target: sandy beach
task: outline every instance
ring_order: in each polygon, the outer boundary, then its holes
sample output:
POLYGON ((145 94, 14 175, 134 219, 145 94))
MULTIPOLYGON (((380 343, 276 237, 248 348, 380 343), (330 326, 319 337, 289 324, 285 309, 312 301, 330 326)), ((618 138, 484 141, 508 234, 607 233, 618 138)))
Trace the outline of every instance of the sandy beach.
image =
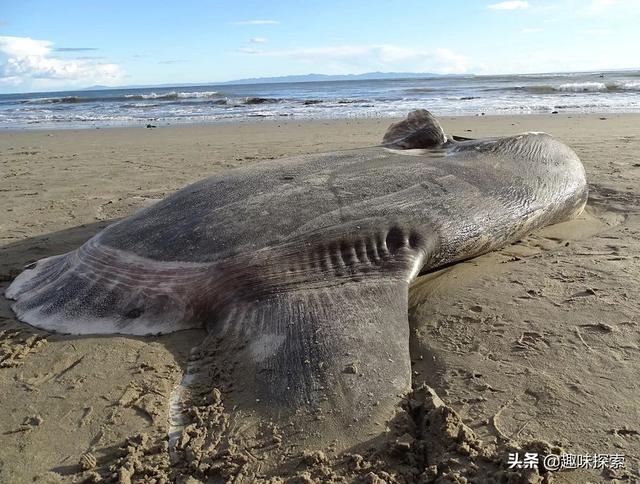
MULTIPOLYGON (((16 320, 5 297, 0 302, 0 482, 210 482, 205 478, 215 474, 240 483, 271 477, 273 482, 428 482, 440 473, 444 482, 462 482, 463 469, 476 469, 478 482, 509 477, 514 482, 634 482, 640 478, 640 282, 640 115, 628 114, 449 117, 439 119, 447 133, 474 138, 543 130, 572 146, 585 165, 590 192, 587 208, 578 219, 546 228, 509 247, 416 280, 410 291, 411 352, 415 388, 427 384, 440 399, 421 388, 409 397, 428 413, 442 417, 442 424, 416 430, 401 419, 367 448, 354 450, 349 456, 291 448, 273 436, 270 448, 228 443, 207 454, 194 448, 198 432, 182 443, 184 452, 172 463, 167 444, 169 397, 186 368, 190 350, 203 339, 204 331, 194 330, 162 336, 136 337, 123 336, 83 337, 46 334, 16 320), (565 471, 541 476, 533 472, 507 473, 507 451, 542 452, 557 448, 572 454, 624 454, 625 468, 565 471), (433 469, 445 461, 447 470, 433 469)), ((391 118, 317 121, 273 121, 164 127, 0 132, 0 288, 2 292, 29 262, 72 250, 113 221, 209 175, 243 165, 293 155, 378 145, 391 118)), ((233 412, 214 403, 195 412, 217 421, 221 434, 233 412)))

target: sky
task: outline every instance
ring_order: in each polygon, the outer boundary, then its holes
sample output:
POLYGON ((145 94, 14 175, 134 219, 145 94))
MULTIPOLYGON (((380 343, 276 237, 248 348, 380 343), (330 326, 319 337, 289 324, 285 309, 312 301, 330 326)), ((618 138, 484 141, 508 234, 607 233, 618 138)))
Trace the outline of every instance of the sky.
POLYGON ((191 0, 178 1, 0 0, 0 93, 64 90, 93 86, 144 85, 182 83, 211 83, 236 79, 313 73, 330 74, 355 74, 374 71, 393 72, 424 72, 446 74, 502 74, 640 68, 640 0, 471 0, 449 1, 409 0, 324 0, 320 2, 291 1, 191 0))

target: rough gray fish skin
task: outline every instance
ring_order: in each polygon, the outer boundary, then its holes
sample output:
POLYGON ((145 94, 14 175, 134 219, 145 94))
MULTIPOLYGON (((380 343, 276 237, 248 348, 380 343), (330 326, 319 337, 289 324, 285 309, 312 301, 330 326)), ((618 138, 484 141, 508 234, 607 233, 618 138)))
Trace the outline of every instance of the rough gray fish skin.
POLYGON ((220 366, 228 376, 226 392, 241 408, 281 419, 307 412, 323 412, 322 428, 328 431, 359 421, 353 432, 354 440, 378 429, 373 423, 391 417, 400 395, 410 389, 411 373, 408 345, 407 299, 409 283, 419 274, 505 246, 541 227, 579 215, 587 200, 585 171, 575 152, 559 141, 543 133, 528 133, 502 138, 458 141, 446 136, 428 112, 419 110, 390 128, 383 146, 267 161, 222 173, 189 186, 159 202, 111 225, 73 252, 39 261, 27 268, 6 291, 18 318, 42 329, 75 334, 106 333, 149 334, 205 326, 220 366))

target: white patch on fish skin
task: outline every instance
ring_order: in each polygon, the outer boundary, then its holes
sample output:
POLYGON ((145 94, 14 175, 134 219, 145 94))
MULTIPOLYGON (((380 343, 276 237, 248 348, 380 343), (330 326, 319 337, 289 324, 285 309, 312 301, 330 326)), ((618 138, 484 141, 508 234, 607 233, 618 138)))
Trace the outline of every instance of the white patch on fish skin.
POLYGON ((274 355, 284 342, 286 336, 275 334, 265 334, 258 340, 252 341, 249 346, 249 349, 253 358, 256 362, 262 362, 267 358, 274 355))
POLYGON ((408 149, 398 149, 383 147, 384 150, 391 153, 396 154, 411 156, 418 156, 426 154, 432 150, 422 148, 408 149))
POLYGON ((19 311, 15 304, 11 307, 20 320, 37 328, 54 331, 61 334, 86 335, 119 334, 139 336, 159 335, 171 333, 177 330, 201 328, 200 324, 187 325, 183 323, 179 326, 172 322, 160 323, 156 320, 146 320, 142 318, 137 318, 135 324, 125 326, 119 325, 117 321, 110 317, 98 318, 85 317, 72 319, 63 315, 53 316, 43 314, 38 308, 27 311, 19 311))
POLYGON ((417 276, 424 265, 424 261, 426 257, 425 250, 419 249, 417 253, 412 267, 406 279, 408 283, 412 282, 417 276))
POLYGON ((58 255, 41 259, 34 263, 26 266, 23 271, 16 277, 5 291, 5 297, 12 300, 16 299, 17 294, 21 292, 24 285, 32 279, 40 270, 40 269, 50 261, 57 258, 63 257, 66 255, 58 255))
MULTIPOLYGON (((201 323, 191 318, 186 297, 188 293, 177 289, 189 284, 198 287, 199 281, 205 280, 212 264, 206 263, 156 261, 101 244, 99 234, 79 248, 66 254, 45 258, 29 266, 9 285, 4 296, 17 301, 11 307, 19 319, 40 329, 69 334, 109 334, 154 335, 173 332, 178 330, 201 327, 201 323), (45 291, 55 293, 65 291, 63 280, 66 275, 74 275, 86 281, 85 288, 98 287, 102 295, 106 296, 124 280, 137 277, 135 290, 124 293, 119 303, 121 307, 131 306, 142 310, 141 314, 128 321, 114 308, 110 315, 92 314, 88 311, 69 314, 62 310, 49 311, 47 305, 29 306, 28 301, 33 300, 45 291), (154 297, 164 298, 171 301, 171 307, 161 313, 148 313, 145 299, 153 301, 154 297), (29 284, 44 276, 46 283, 29 284), (49 270, 53 276, 47 281, 49 270)), ((95 297, 87 303, 100 303, 95 297)))
MULTIPOLYGON (((188 407, 186 401, 185 394, 191 384, 194 380, 197 372, 196 365, 189 363, 178 385, 176 385, 170 395, 169 402, 169 425, 168 438, 170 457, 173 463, 176 459, 176 445, 185 427, 190 422, 187 413, 188 407)), ((196 345, 191 351, 191 356, 197 353, 200 347, 196 345)))

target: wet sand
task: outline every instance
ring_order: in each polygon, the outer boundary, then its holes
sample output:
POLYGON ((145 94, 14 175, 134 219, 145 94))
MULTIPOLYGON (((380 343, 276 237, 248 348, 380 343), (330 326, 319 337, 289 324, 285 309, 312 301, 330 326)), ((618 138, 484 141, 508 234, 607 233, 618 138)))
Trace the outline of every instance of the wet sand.
MULTIPOLYGON (((625 454, 627 467, 621 470, 580 470, 556 473, 554 483, 640 479, 640 386, 638 382, 640 345, 640 237, 640 115, 556 116, 442 118, 446 133, 469 137, 505 135, 526 131, 548 131, 572 146, 585 164, 591 193, 586 211, 578 219, 541 230, 513 246, 417 280, 410 293, 411 352, 416 386, 430 385, 444 405, 424 389, 414 392, 387 434, 349 456, 292 449, 272 435, 272 449, 234 442, 204 446, 197 436, 223 435, 233 412, 218 401, 207 401, 196 410, 218 426, 196 425, 172 464, 166 444, 169 396, 185 370, 190 349, 202 339, 202 330, 155 337, 75 337, 47 334, 16 321, 7 300, 0 299, 0 482, 73 482, 85 479, 119 481, 201 479, 214 475, 249 483, 275 467, 270 476, 321 481, 410 482, 414 479, 452 478, 476 467, 476 482, 503 475, 507 468, 505 449, 549 449, 556 446, 571 454, 625 454), (413 405, 444 419, 441 425, 416 425, 407 409, 413 405)), ((301 122, 266 122, 157 128, 2 132, 0 136, 0 283, 2 292, 26 263, 73 249, 109 223, 192 182, 222 170, 275 157, 376 145, 392 119, 301 122)), ((522 471, 516 478, 536 483, 543 477, 522 471)))

